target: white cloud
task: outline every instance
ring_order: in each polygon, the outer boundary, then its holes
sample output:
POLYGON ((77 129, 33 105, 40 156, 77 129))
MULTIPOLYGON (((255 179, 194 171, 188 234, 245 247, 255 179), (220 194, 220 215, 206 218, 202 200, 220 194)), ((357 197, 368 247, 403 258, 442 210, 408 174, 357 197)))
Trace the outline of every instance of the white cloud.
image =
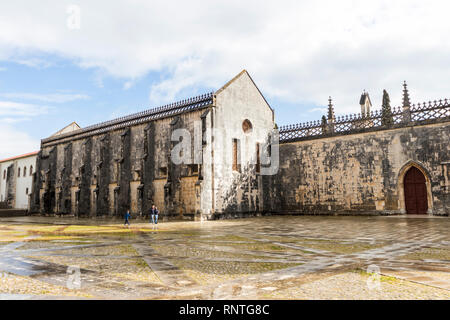
POLYGON ((123 89, 126 90, 130 89, 134 84, 134 82, 132 81, 126 81, 123 85, 123 89))
POLYGON ((20 129, 15 128, 13 125, 33 120, 34 117, 48 113, 52 108, 52 107, 33 104, 21 103, 10 101, 0 101, 0 159, 30 152, 35 150, 39 150, 40 142, 39 138, 32 137, 20 129))
POLYGON ((51 107, 32 104, 21 103, 9 101, 0 101, 0 124, 6 117, 17 117, 21 118, 26 117, 32 117, 40 115, 45 114, 51 109, 51 107))
POLYGON ((0 97, 11 99, 29 100, 34 101, 39 101, 57 103, 64 103, 79 100, 84 100, 89 99, 89 95, 79 94, 63 94, 59 93, 49 94, 45 94, 23 93, 0 93, 0 97))
POLYGON ((314 113, 315 112, 321 113, 322 114, 326 114, 327 112, 327 108, 323 108, 317 107, 318 108, 313 108, 308 110, 308 112, 314 113))
POLYGON ((361 1, 348 0, 334 1, 202 1, 198 0, 184 1, 76 1, 81 10, 81 29, 67 29, 67 7, 73 2, 44 0, 37 2, 17 0, 0 3, 0 59, 27 62, 31 65, 45 65, 45 61, 32 60, 35 53, 51 53, 71 59, 83 68, 95 67, 101 70, 94 81, 101 87, 103 77, 107 75, 126 79, 138 79, 150 71, 163 71, 164 77, 150 89, 151 106, 167 102, 183 89, 201 85, 218 88, 243 68, 248 70, 266 95, 290 102, 326 105, 329 94, 333 97, 337 114, 357 110, 359 95, 364 88, 369 91, 376 108, 380 103, 383 88, 388 90, 393 105, 400 104, 402 80, 407 80, 410 84, 412 102, 443 97, 449 93, 448 76, 450 72, 450 24, 448 20, 449 2, 433 0, 361 1))
POLYGON ((10 124, 22 122, 26 121, 30 121, 32 119, 29 117, 15 117, 17 118, 11 117, 6 117, 4 118, 2 117, 0 122, 3 123, 10 124))
POLYGON ((18 130, 7 124, 0 123, 0 147, 0 159, 27 153, 32 151, 39 150, 40 143, 39 139, 34 138, 23 132, 18 130))
POLYGON ((51 62, 42 59, 36 58, 25 58, 21 59, 12 59, 13 62, 30 67, 41 69, 47 68, 53 65, 51 62))

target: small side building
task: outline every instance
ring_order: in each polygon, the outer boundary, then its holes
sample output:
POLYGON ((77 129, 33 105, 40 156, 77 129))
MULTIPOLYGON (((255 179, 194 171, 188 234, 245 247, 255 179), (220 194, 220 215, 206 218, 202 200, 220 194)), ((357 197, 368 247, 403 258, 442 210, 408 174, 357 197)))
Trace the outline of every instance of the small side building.
POLYGON ((36 160, 38 152, 37 151, 1 160, 0 161, 0 170, 1 174, 0 185, 0 202, 2 208, 21 209, 29 209, 29 199, 32 189, 33 176, 36 166, 36 160))

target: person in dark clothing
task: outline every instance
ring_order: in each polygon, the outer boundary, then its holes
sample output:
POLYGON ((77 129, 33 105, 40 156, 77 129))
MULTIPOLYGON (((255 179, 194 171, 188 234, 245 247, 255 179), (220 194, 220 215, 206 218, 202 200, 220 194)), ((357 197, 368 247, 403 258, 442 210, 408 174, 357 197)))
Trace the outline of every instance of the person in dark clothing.
POLYGON ((158 224, 158 221, 159 211, 155 205, 155 224, 158 224))
POLYGON ((158 218, 159 212, 156 206, 154 205, 152 205, 151 214, 151 223, 153 224, 157 224, 158 222, 158 218))
POLYGON ((155 205, 152 205, 150 209, 150 219, 149 223, 153 224, 154 222, 154 211, 155 205))
POLYGON ((130 219, 131 217, 131 215, 128 209, 127 211, 124 217, 125 217, 124 227, 126 225, 130 226, 129 218, 130 219))

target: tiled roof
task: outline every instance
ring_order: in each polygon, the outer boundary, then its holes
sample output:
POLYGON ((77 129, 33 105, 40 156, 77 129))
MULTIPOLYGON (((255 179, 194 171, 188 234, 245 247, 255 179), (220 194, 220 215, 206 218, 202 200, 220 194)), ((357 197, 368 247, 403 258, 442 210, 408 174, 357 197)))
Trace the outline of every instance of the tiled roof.
POLYGON ((56 141, 61 142, 60 140, 70 140, 74 137, 81 138, 127 127, 138 124, 147 122, 172 116, 178 114, 189 112, 195 110, 202 109, 213 104, 213 92, 210 93, 194 97, 167 105, 137 113, 127 116, 100 123, 77 130, 56 136, 47 138, 41 140, 42 145, 50 145, 55 144, 56 141))
POLYGON ((16 156, 0 160, 0 162, 4 162, 18 159, 27 157, 37 155, 39 151, 34 151, 36 152, 32 152, 16 156))

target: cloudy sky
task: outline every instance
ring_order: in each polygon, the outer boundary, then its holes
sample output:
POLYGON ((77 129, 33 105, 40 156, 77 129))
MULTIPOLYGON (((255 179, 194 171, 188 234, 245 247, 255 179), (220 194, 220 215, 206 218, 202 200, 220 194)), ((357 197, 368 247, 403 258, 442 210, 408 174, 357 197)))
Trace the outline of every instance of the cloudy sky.
POLYGON ((0 1, 0 158, 28 152, 39 149, 39 141, 73 121, 85 126, 217 89, 243 69, 248 70, 276 112, 276 122, 280 125, 320 119, 329 95, 333 97, 337 115, 358 112, 359 96, 364 89, 369 92, 375 107, 379 108, 383 88, 389 91, 393 106, 400 105, 403 79, 408 81, 412 103, 450 97, 450 5, 448 1, 374 1, 252 1, 248 0, 182 1, 117 0, 113 1, 48 0, 32 1, 0 1))

